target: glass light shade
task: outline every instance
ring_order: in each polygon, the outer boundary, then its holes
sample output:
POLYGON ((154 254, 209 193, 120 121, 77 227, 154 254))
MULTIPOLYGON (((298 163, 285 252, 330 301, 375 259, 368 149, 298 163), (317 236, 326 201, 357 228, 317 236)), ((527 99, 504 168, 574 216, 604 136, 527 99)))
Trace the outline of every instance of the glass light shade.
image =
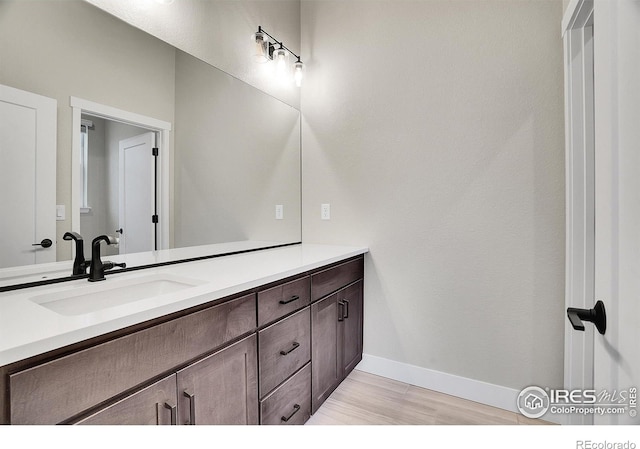
POLYGON ((288 52, 282 47, 275 50, 273 54, 273 59, 276 65, 276 71, 278 76, 282 76, 286 75, 288 63, 288 52))
POLYGON ((301 61, 298 61, 294 63, 294 78, 295 84, 297 87, 301 87, 303 77, 303 73, 304 65, 301 61))
POLYGON ((253 40, 255 44, 254 55, 255 61, 261 63, 265 63, 269 61, 269 43, 268 38, 265 33, 260 32, 256 32, 253 36, 253 40))

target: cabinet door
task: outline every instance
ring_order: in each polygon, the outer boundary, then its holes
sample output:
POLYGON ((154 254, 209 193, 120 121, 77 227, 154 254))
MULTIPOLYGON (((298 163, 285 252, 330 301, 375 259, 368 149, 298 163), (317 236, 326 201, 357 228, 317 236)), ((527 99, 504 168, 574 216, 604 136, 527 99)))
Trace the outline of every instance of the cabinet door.
POLYGON ((104 408, 93 414, 77 422, 77 424, 92 425, 161 425, 176 424, 177 418, 176 383, 176 375, 172 375, 136 392, 113 404, 104 408))
POLYGON ((185 368, 177 373, 178 397, 178 424, 204 424, 208 425, 219 424, 229 425, 234 424, 258 424, 257 352, 256 345, 256 336, 252 335, 185 368))
POLYGON ((362 281, 360 281, 338 292, 338 297, 340 332, 341 341, 338 347, 339 349, 342 370, 341 375, 342 378, 346 377, 362 359, 363 333, 363 294, 362 281))
POLYGON ((336 293, 311 305, 312 335, 312 413, 316 412, 319 407, 335 388, 340 381, 342 369, 338 356, 338 300, 336 293))

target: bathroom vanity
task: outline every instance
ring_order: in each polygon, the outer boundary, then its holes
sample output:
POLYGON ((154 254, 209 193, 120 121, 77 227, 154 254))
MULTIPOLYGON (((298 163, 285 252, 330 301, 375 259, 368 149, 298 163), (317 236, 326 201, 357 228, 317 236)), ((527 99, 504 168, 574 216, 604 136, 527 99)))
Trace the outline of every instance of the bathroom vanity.
POLYGON ((280 248, 109 275, 105 281, 88 285, 86 279, 0 293, 0 423, 15 424, 303 424, 362 358, 364 248, 301 244, 280 248))

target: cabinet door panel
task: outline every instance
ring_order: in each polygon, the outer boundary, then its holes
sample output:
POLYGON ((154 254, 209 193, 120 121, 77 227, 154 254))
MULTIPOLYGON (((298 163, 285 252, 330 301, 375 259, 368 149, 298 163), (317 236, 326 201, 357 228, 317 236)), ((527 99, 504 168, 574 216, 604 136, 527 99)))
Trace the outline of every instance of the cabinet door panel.
POLYGON ((339 322, 342 329, 341 359, 342 369, 342 378, 346 377, 362 359, 363 302, 362 287, 361 281, 345 289, 338 292, 338 302, 342 308, 341 312, 343 319, 339 322))
POLYGON ((171 375, 99 411, 77 422, 77 424, 90 425, 163 425, 176 424, 177 399, 176 394, 176 375, 171 375))
POLYGON ((208 425, 219 424, 229 425, 236 424, 258 424, 257 352, 256 345, 256 336, 252 335, 182 370, 177 373, 178 395, 178 424, 204 424, 208 425))
POLYGON ((341 376, 341 368, 339 364, 337 349, 338 345, 338 310, 337 295, 334 294, 316 303, 311 305, 312 327, 312 413, 316 412, 319 407, 335 388, 340 380, 341 376))

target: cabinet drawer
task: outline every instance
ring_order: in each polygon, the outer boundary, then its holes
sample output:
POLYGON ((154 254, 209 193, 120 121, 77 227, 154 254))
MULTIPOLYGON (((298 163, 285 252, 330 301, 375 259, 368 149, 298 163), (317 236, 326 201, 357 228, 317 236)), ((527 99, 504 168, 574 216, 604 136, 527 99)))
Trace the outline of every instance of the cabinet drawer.
POLYGON ((364 270, 364 259, 361 257, 356 259, 312 275, 311 284, 311 290, 312 302, 334 292, 351 283, 363 278, 364 270))
POLYGON ((164 425, 177 424, 176 374, 161 380, 81 420, 76 424, 91 425, 164 425))
POLYGON ((310 277, 306 277, 287 283, 286 283, 258 293, 258 327, 267 324, 289 313, 306 306, 310 303, 310 277))
POLYGON ((259 347, 260 395, 263 397, 310 360, 310 309, 308 307, 264 329, 259 332, 259 347))
POLYGON ((227 342, 256 328, 256 312, 255 293, 142 330, 11 375, 9 379, 10 391, 10 418, 12 424, 53 424, 66 420, 83 411, 220 346, 227 342))
POLYGON ((310 418, 311 396, 311 364, 307 363, 303 368, 274 391, 270 394, 260 403, 261 415, 261 424, 285 424, 289 425, 298 424, 303 424, 310 418))

